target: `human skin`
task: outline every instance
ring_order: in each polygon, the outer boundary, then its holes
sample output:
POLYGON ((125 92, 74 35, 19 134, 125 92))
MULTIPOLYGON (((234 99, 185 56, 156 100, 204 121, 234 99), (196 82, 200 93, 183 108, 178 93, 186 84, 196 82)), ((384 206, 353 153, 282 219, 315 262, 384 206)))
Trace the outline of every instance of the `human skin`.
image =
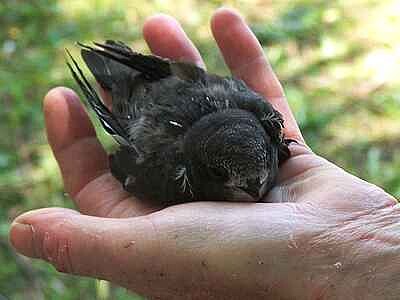
MULTIPOLYGON (((300 142, 291 146, 292 156, 281 168, 277 185, 268 195, 264 203, 196 202, 166 207, 151 206, 127 194, 110 174, 107 155, 97 138, 86 112, 74 92, 65 88, 57 88, 50 91, 43 101, 48 139, 60 168, 66 190, 76 205, 77 211, 61 208, 46 208, 28 212, 15 219, 10 230, 10 240, 17 251, 27 256, 46 260, 62 272, 105 279, 153 299, 398 299, 400 294, 400 208, 395 199, 378 187, 353 176, 312 152, 306 144, 287 103, 282 88, 256 39, 240 16, 232 10, 224 8, 216 11, 211 22, 212 32, 227 64, 233 75, 242 79, 253 89, 264 95, 285 117, 285 136, 300 142)), ((175 20, 165 15, 157 15, 148 19, 143 28, 143 34, 152 52, 163 57, 194 62, 201 66, 205 66, 198 52, 175 20)))

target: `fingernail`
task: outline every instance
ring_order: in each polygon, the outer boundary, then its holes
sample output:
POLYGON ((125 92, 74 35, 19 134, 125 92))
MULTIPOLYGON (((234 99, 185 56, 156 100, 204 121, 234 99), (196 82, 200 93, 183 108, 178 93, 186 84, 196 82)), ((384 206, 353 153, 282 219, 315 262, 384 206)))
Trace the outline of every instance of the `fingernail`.
POLYGON ((10 241, 13 247, 20 253, 26 256, 35 258, 36 256, 33 240, 34 232, 34 227, 29 224, 24 224, 16 222, 13 222, 11 226, 10 233, 10 241))

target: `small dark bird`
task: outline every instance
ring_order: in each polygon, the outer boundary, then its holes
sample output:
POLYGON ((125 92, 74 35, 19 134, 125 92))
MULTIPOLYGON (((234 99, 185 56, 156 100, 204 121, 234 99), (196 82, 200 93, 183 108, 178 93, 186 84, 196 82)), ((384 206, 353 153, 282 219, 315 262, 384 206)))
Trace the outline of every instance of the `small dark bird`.
POLYGON ((151 200, 166 204, 203 200, 242 201, 260 201, 274 185, 278 171, 278 166, 290 157, 288 145, 292 140, 283 138, 283 117, 260 95, 249 89, 241 80, 209 74, 201 68, 189 63, 173 61, 150 55, 145 55, 135 52, 122 42, 106 41, 106 44, 94 43, 94 47, 81 44, 81 56, 99 84, 112 97, 112 109, 108 108, 86 78, 75 60, 69 53, 72 63, 67 62, 73 76, 107 132, 113 136, 120 145, 119 149, 110 156, 110 166, 113 176, 119 180, 125 190, 142 199, 151 200))

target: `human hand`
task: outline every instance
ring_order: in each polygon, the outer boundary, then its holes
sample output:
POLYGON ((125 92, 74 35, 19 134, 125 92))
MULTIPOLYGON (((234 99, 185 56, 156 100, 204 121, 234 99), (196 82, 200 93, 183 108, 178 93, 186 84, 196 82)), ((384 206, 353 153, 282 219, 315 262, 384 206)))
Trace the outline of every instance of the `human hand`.
MULTIPOLYGON (((66 189, 80 212, 59 208, 50 208, 33 211, 20 216, 14 221, 10 233, 11 242, 18 251, 28 256, 46 260, 63 272, 106 279, 151 298, 216 299, 338 299, 360 290, 365 293, 380 282, 375 281, 373 286, 365 284, 360 276, 374 269, 375 275, 382 269, 387 277, 394 273, 385 264, 385 260, 396 256, 389 251, 384 257, 378 255, 373 239, 383 236, 379 250, 383 251, 399 239, 394 226, 398 211, 395 199, 377 187, 353 176, 313 153, 306 145, 285 98, 282 88, 266 59, 259 44, 242 19, 233 10, 219 9, 212 19, 212 31, 226 62, 234 76, 242 78, 250 87, 262 94, 284 115, 286 137, 300 142, 291 146, 292 156, 281 168, 277 185, 262 203, 196 202, 163 208, 152 206, 127 194, 109 172, 107 155, 97 139, 92 125, 77 96, 70 90, 59 88, 50 91, 43 102, 48 139, 61 170, 66 189)), ((202 59, 177 22, 167 16, 154 16, 147 21, 143 30, 144 36, 152 52, 160 56, 189 61, 205 66, 202 59)))

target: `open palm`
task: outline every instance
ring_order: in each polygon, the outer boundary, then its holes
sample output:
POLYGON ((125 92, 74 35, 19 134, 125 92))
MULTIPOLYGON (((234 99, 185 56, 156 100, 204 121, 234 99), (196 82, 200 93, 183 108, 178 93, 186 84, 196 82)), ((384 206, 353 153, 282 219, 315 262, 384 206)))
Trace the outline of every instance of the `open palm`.
MULTIPOLYGON (((165 298, 216 299, 251 299, 271 297, 271 299, 307 299, 328 293, 329 286, 336 280, 335 273, 346 261, 346 247, 335 250, 333 246, 336 232, 361 216, 392 207, 396 202, 392 197, 377 187, 353 176, 313 153, 306 145, 286 100, 281 86, 264 55, 262 48, 240 16, 228 9, 220 9, 214 15, 211 26, 215 39, 232 74, 244 80, 251 88, 265 96, 285 118, 285 136, 300 142, 291 146, 292 157, 281 167, 277 185, 267 196, 264 203, 197 202, 167 207, 152 206, 127 194, 109 171, 107 155, 96 137, 94 129, 80 101, 72 91, 65 88, 55 88, 45 97, 44 108, 49 142, 62 172, 65 188, 75 203, 80 213, 60 208, 43 209, 25 214, 17 218, 11 231, 11 239, 15 247, 25 255, 42 258, 52 263, 61 271, 107 279, 148 296, 165 298)), ((143 30, 145 39, 154 54, 172 59, 190 61, 204 67, 200 54, 174 19, 159 15, 148 19, 143 30)), ((353 241, 350 232, 343 240, 353 241)))

